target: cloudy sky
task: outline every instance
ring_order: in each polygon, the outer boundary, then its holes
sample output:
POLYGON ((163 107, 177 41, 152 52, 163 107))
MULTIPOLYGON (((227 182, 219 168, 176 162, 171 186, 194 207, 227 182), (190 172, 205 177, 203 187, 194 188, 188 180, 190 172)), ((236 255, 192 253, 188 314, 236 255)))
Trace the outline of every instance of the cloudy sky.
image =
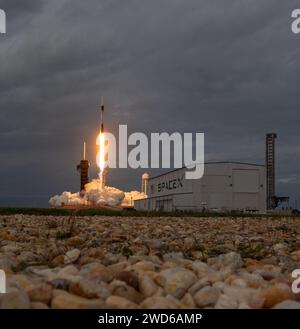
MULTIPOLYGON (((264 163, 265 133, 278 132, 277 149, 277 194, 300 198, 300 135, 299 131, 300 105, 300 35, 293 34, 290 27, 292 10, 300 6, 298 1, 266 0, 58 0, 54 1, 36 0, 0 0, 0 6, 7 14, 7 35, 0 35, 0 205, 45 206, 49 197, 65 190, 78 191, 78 175, 75 168, 81 157, 82 141, 88 142, 88 156, 92 166, 91 176, 96 176, 95 159, 96 154, 95 139, 99 129, 98 110, 101 94, 106 98, 106 130, 116 133, 119 124, 127 124, 130 132, 205 132, 206 160, 264 163)), ((113 170, 108 177, 110 184, 127 190, 140 189, 140 170, 113 170)))

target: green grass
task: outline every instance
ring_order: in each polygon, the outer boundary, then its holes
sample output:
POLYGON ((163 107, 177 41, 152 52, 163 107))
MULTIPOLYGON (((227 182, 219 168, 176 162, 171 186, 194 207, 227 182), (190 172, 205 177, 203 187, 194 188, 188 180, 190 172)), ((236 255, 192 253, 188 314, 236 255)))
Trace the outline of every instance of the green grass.
POLYGON ((259 245, 259 244, 257 245, 253 245, 241 246, 239 249, 240 254, 242 258, 250 258, 259 260, 266 256, 263 245, 259 245))
POLYGON ((125 246, 121 246, 123 247, 118 247, 114 249, 114 253, 117 254, 121 254, 128 257, 131 256, 135 255, 134 254, 133 251, 129 248, 125 246))
MULTIPOLYGON (((272 214, 268 215, 248 214, 237 212, 219 213, 183 211, 173 212, 159 212, 161 211, 153 212, 144 212, 131 210, 115 211, 99 209, 95 208, 81 209, 78 210, 61 208, 8 208, 0 208, 0 215, 13 215, 20 214, 27 215, 50 216, 94 216, 110 216, 115 217, 119 216, 124 217, 200 217, 229 217, 233 218, 244 217, 263 218, 264 217, 275 218, 282 217, 282 215, 278 215, 272 214)), ((293 216, 299 218, 299 214, 298 216, 293 216)))

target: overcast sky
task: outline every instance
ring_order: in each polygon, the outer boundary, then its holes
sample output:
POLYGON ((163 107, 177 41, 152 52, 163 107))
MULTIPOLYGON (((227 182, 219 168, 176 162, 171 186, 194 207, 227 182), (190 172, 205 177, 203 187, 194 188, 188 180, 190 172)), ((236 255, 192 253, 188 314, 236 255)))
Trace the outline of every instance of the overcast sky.
MULTIPOLYGON (((80 160, 83 139, 88 142, 88 157, 92 165, 91 176, 96 176, 95 159, 96 154, 95 139, 99 129, 99 106, 101 95, 105 96, 106 110, 106 130, 116 133, 119 124, 127 124, 130 132, 205 132, 205 160, 264 163, 266 132, 277 132, 277 194, 300 198, 300 135, 299 131, 300 105, 300 35, 293 34, 290 27, 292 10, 300 6, 298 1, 286 0, 61 0, 52 1, 36 0, 0 0, 0 7, 7 13, 7 34, 0 37, 0 205, 45 206, 49 197, 65 190, 78 191, 79 181, 76 166, 80 160)), ((112 170, 108 177, 110 185, 128 190, 140 188, 140 170, 112 170)))

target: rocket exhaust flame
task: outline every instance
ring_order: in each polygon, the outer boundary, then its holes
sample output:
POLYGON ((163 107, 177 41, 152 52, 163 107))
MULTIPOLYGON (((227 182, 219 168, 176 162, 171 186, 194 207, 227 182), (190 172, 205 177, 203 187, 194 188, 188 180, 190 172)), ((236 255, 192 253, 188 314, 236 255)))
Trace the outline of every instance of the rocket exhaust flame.
POLYGON ((97 138, 96 144, 98 145, 98 153, 96 158, 96 162, 99 169, 99 178, 101 182, 102 187, 104 187, 104 178, 105 160, 105 137, 104 133, 100 132, 97 138))
POLYGON ((96 162, 99 169, 99 176, 101 188, 103 189, 105 184, 104 179, 105 159, 105 142, 104 123, 103 119, 104 109, 104 104, 103 97, 101 97, 100 124, 100 132, 98 136, 96 142, 97 147, 98 145, 98 151, 96 159, 96 162))

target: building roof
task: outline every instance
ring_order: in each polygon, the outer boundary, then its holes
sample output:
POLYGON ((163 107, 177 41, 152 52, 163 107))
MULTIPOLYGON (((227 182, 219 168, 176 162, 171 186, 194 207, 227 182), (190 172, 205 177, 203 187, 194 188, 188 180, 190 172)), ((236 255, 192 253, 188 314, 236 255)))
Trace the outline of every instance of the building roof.
MULTIPOLYGON (((235 161, 210 161, 212 162, 207 162, 203 163, 206 165, 211 164, 233 164, 248 165, 252 166, 265 167, 265 165, 250 163, 241 162, 235 161)), ((150 176, 150 180, 153 179, 163 176, 170 173, 178 171, 184 169, 186 169, 186 166, 185 166, 181 168, 177 168, 169 171, 152 177, 153 176, 150 176)))

